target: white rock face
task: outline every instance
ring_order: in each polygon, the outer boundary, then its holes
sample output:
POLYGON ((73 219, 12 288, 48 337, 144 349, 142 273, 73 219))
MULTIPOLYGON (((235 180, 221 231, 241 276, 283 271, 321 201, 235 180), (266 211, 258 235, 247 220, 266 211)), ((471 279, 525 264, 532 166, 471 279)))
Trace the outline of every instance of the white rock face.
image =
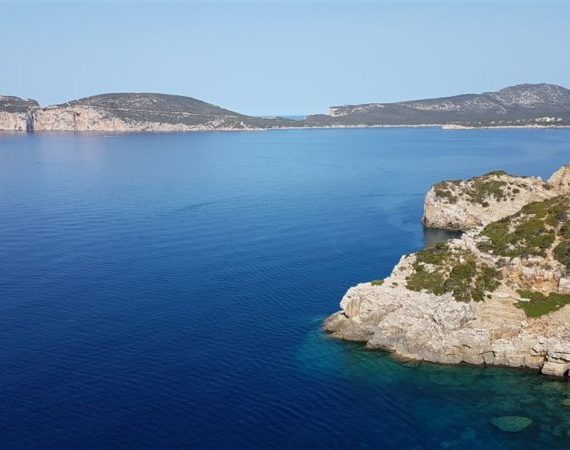
POLYGON ((570 166, 566 165, 553 174, 547 183, 538 177, 518 177, 499 172, 485 175, 462 181, 450 181, 439 183, 431 187, 425 196, 422 222, 429 227, 453 230, 468 230, 483 226, 518 212, 522 207, 532 202, 540 201, 570 192, 570 166), (500 193, 495 196, 494 192, 500 193))
POLYGON ((471 110, 480 112, 489 111, 499 114, 506 114, 507 112, 505 107, 482 96, 475 96, 459 101, 455 98, 437 100, 424 102, 420 101, 404 102, 405 105, 417 110, 424 111, 447 112, 459 112, 467 110, 471 110))
POLYGON ((118 117, 109 114, 99 108, 88 106, 69 106, 37 109, 34 113, 34 131, 68 131, 81 132, 85 131, 104 132, 161 132, 225 130, 248 130, 253 128, 238 125, 226 126, 223 118, 214 118, 200 125, 190 125, 178 123, 135 121, 125 121, 118 117))
POLYGON ((570 193, 570 164, 566 164, 556 171, 548 180, 548 184, 552 186, 555 191, 561 194, 566 194, 570 193))
POLYGON ((355 114, 364 113, 377 109, 381 109, 385 107, 385 105, 380 103, 373 103, 369 104, 355 105, 333 106, 329 108, 329 115, 333 117, 339 117, 346 116, 351 114, 355 114))
POLYGON ((95 108, 85 107, 68 107, 66 108, 59 107, 55 108, 47 108, 39 109, 34 112, 34 131, 127 131, 127 126, 120 120, 112 118, 107 118, 95 108))
POLYGON ((246 116, 189 97, 149 93, 117 93, 94 96, 62 104, 42 108, 36 101, 23 99, 16 97, 0 96, 0 131, 21 131, 106 132, 165 132, 227 130, 250 130, 282 123, 290 123, 280 118, 273 122, 265 119, 246 116))
POLYGON ((29 115, 26 113, 13 113, 4 111, 0 111, 0 131, 27 131, 28 127, 29 119, 29 115))

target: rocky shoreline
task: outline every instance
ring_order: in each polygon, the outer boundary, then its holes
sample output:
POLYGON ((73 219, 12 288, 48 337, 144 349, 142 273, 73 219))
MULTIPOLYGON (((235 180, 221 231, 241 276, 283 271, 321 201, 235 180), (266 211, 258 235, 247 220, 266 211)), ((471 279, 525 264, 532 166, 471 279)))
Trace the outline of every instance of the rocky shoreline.
POLYGON ((453 181, 454 193, 442 195, 434 202, 435 185, 426 195, 424 221, 442 228, 468 230, 458 239, 453 239, 402 257, 387 279, 359 284, 349 289, 340 302, 341 310, 325 320, 324 329, 335 338, 366 343, 367 348, 388 351, 400 358, 446 364, 492 365, 534 369, 543 374, 558 377, 568 377, 570 370, 570 306, 570 280, 566 264, 570 264, 570 189, 570 165, 561 168, 545 183, 540 178, 512 177, 500 171, 464 181, 453 181), (485 202, 488 215, 480 215, 481 202, 485 202), (484 192, 472 197, 474 184, 484 192))

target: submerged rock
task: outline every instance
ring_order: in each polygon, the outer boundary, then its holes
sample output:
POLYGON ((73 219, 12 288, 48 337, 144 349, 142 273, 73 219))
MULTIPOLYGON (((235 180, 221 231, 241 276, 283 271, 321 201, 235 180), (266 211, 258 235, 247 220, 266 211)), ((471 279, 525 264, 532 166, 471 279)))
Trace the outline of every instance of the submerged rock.
POLYGON ((500 417, 494 418, 490 421, 493 425, 502 431, 507 432, 519 432, 524 430, 532 425, 533 420, 527 417, 521 416, 504 416, 500 417))

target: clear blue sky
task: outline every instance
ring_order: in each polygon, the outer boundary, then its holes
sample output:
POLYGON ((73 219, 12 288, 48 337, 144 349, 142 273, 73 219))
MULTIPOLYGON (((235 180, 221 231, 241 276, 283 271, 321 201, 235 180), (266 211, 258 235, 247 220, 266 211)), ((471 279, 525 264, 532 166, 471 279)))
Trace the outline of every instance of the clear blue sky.
POLYGON ((180 94, 194 97, 249 114, 299 114, 325 111, 330 105, 379 101, 384 102, 494 90, 511 84, 527 82, 552 82, 570 87, 570 2, 519 3, 415 2, 230 2, 75 3, 23 2, 0 3, 0 38, 1 44, 0 93, 35 98, 45 105, 104 92, 143 91, 180 94))

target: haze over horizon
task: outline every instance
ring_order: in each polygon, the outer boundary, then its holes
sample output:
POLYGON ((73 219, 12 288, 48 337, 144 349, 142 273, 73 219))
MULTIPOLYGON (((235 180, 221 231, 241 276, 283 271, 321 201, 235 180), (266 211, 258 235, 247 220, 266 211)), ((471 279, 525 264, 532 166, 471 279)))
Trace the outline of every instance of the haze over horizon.
POLYGON ((2 50, 5 62, 0 76, 0 94, 34 98, 44 106, 106 92, 156 92, 189 96, 240 112, 255 115, 297 115, 324 112, 332 105, 398 101, 492 91, 520 83, 551 83, 570 87, 570 62, 564 46, 570 24, 570 4, 555 2, 513 4, 408 2, 404 3, 303 3, 297 2, 255 3, 142 3, 40 3, 1 3, 0 12, 5 20, 0 35, 9 44, 2 50), (16 39, 24 31, 27 39, 16 39))

